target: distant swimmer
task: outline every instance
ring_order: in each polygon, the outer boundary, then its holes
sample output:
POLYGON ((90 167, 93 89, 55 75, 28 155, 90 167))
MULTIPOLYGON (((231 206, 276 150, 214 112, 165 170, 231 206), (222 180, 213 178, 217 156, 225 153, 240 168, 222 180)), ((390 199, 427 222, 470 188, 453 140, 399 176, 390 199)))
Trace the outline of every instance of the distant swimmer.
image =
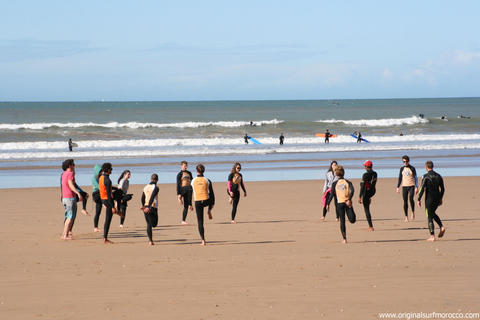
POLYGON ((280 142, 280 145, 283 145, 284 137, 283 133, 282 132, 279 138, 280 142))
POLYGON ((458 117, 458 118, 465 119, 470 119, 470 117, 466 117, 466 116, 461 115, 459 116, 458 117))
POLYGON ((401 131, 400 136, 403 136, 403 132, 402 133, 401 131))
POLYGON ((252 119, 250 122, 251 127, 252 126, 254 125, 252 119))
POLYGON ((446 118, 446 116, 444 114, 441 118, 441 120, 445 120, 446 118))
POLYGON ((424 114, 419 114, 419 115, 422 119, 426 116, 424 114))

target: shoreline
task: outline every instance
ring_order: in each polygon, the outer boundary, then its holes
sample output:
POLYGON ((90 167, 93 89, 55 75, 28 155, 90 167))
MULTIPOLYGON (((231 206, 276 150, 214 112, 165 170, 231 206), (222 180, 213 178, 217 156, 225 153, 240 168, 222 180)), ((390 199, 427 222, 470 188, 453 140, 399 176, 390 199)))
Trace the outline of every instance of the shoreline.
MULTIPOLYGON (((59 187, 0 190, 3 205, 0 223, 5 226, 0 239, 0 249, 4 257, 0 279, 5 294, 0 307, 0 316, 10 319, 26 319, 31 317, 82 319, 97 317, 108 319, 128 318, 149 319, 160 313, 167 319, 197 319, 201 318, 256 319, 377 319, 382 312, 479 312, 477 298, 479 290, 475 280, 480 262, 477 210, 480 200, 474 193, 466 193, 463 186, 468 185, 471 190, 480 190, 480 177, 444 178, 446 190, 443 204, 437 211, 446 229, 445 237, 434 242, 425 241, 429 235, 425 212, 416 207, 416 221, 404 222, 401 195, 396 193, 396 179, 379 178, 371 209, 375 232, 363 231, 368 227, 362 207, 357 201, 360 180, 347 178, 355 186, 354 205, 357 216, 356 224, 347 223, 347 244, 341 244, 342 238, 332 210, 327 215, 325 221, 321 221, 320 195, 324 181, 244 182, 249 195, 241 198, 235 224, 230 224, 230 208, 225 191, 226 182, 213 183, 216 197, 213 219, 205 221, 206 247, 201 246, 194 212, 189 211, 187 218, 188 226, 180 226, 182 208, 177 202, 174 184, 159 185, 159 226, 152 231, 156 246, 149 246, 143 214, 139 212, 141 191, 144 184, 130 185, 129 193, 135 194, 128 206, 124 230, 118 227, 119 217, 114 215, 109 235, 114 245, 102 245, 102 235, 93 231, 93 216, 87 217, 78 212, 74 228, 77 240, 67 241, 60 240, 63 221, 63 208, 59 198, 59 187), (70 288, 65 295, 65 283, 70 288)), ((105 214, 103 210, 99 226, 103 229, 105 214)), ((90 198, 87 207, 89 211, 93 203, 90 198)), ((91 193, 91 186, 84 190, 91 193)))

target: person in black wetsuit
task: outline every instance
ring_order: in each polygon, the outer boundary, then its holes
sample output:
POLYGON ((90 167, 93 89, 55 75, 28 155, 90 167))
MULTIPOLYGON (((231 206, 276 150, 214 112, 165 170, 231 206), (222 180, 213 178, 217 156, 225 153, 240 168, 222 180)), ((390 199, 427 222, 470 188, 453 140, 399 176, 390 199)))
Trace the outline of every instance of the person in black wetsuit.
POLYGON ((280 142, 280 145, 283 145, 284 137, 283 133, 282 132, 279 138, 280 142))
POLYGON ((443 179, 440 175, 433 170, 434 165, 432 161, 427 161, 425 164, 425 168, 427 172, 423 177, 421 186, 418 198, 418 204, 421 208, 421 198, 425 192, 425 205, 428 222, 429 229, 431 236, 426 241, 435 241, 434 228, 433 220, 439 225, 440 229, 438 237, 442 238, 445 232, 445 229, 439 217, 436 213, 436 209, 443 203, 443 197, 445 190, 444 186, 443 179))
POLYGON ((244 193, 244 197, 246 197, 247 193, 245 188, 242 174, 240 173, 241 169, 241 163, 235 163, 228 177, 227 192, 230 196, 229 203, 232 204, 231 219, 231 223, 235 225, 235 219, 238 205, 240 198, 240 186, 244 193))
POLYGON ((325 133, 325 141, 323 142, 328 143, 329 143, 329 138, 331 135, 328 129, 327 129, 325 133))
POLYGON ((193 179, 192 173, 188 169, 188 161, 181 161, 181 171, 178 173, 176 181, 177 181, 177 195, 179 203, 184 206, 182 216, 182 220, 181 225, 189 225, 186 221, 187 214, 189 209, 193 212, 192 199, 192 191, 191 182, 193 179))
POLYGON ((327 203, 327 211, 329 211, 331 199, 335 198, 337 203, 336 208, 337 214, 340 219, 340 227, 343 239, 343 243, 347 243, 346 235, 345 214, 351 223, 355 223, 356 217, 352 204, 351 200, 354 194, 354 188, 352 183, 344 178, 344 171, 343 166, 337 166, 335 172, 335 173, 338 178, 339 179, 332 184, 332 191, 328 198, 327 203))
POLYGON ((248 141, 249 138, 247 134, 245 134, 244 139, 245 144, 246 144, 250 143, 248 141))
POLYGON ((361 143, 362 139, 362 137, 361 132, 358 132, 357 143, 361 143))
POLYGON ((152 174, 150 183, 144 187, 141 199, 142 205, 143 206, 139 209, 143 211, 145 219, 147 223, 147 234, 149 238, 149 244, 154 246, 152 228, 156 227, 158 223, 158 195, 159 189, 157 185, 158 179, 158 174, 152 174))
POLYGON ((369 226, 370 227, 364 230, 369 231, 374 231, 370 210, 371 198, 375 195, 376 191, 377 173, 372 170, 373 165, 371 161, 367 160, 364 164, 366 171, 363 175, 362 180, 360 184, 361 189, 360 190, 359 198, 358 200, 361 205, 363 201, 363 204, 366 216, 369 226))

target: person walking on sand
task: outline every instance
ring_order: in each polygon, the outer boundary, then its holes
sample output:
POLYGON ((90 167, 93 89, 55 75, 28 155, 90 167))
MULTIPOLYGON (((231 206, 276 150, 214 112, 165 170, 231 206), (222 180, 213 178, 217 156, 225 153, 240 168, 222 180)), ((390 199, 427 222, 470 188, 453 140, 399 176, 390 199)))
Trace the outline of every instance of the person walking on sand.
POLYGON ((356 219, 355 213, 353 209, 352 200, 354 193, 354 188, 352 183, 344 178, 344 168, 341 166, 337 166, 335 173, 338 178, 339 179, 332 184, 332 192, 329 197, 327 201, 327 212, 330 208, 329 204, 334 197, 336 201, 336 211, 340 219, 340 228, 342 235, 343 239, 342 243, 347 243, 345 217, 346 215, 351 223, 355 223, 356 219))
POLYGON ((65 210, 64 215, 65 216, 63 232, 61 238, 63 240, 73 240, 74 238, 69 234, 73 225, 76 216, 77 210, 77 196, 80 202, 83 200, 81 193, 76 189, 75 184, 75 177, 74 172, 75 164, 73 159, 67 159, 63 165, 67 168, 62 175, 61 180, 62 202, 64 206, 65 210))
POLYGON ((242 174, 240 173, 241 169, 241 163, 235 163, 228 177, 228 183, 227 190, 230 197, 229 202, 232 206, 231 217, 231 223, 235 225, 235 219, 238 205, 240 198, 240 186, 244 193, 244 197, 246 197, 247 193, 244 185, 243 178, 242 174))
POLYGON ((414 167, 410 165, 410 160, 408 156, 404 155, 402 159, 404 166, 400 168, 399 176, 396 190, 399 195, 400 191, 400 186, 402 186, 402 193, 404 202, 404 206, 405 222, 408 222, 408 202, 410 202, 410 206, 412 210, 411 220, 415 220, 415 213, 414 194, 418 194, 418 184, 416 171, 414 167))
MULTIPOLYGON (((333 181, 334 182, 339 179, 338 178, 335 174, 335 170, 337 166, 337 161, 333 160, 330 165, 328 170, 326 174, 325 183, 323 189, 322 201, 323 209, 323 215, 321 219, 321 220, 325 220, 326 214, 327 213, 326 204, 328 198, 331 193, 333 181)), ((338 222, 339 217, 336 213, 336 221, 338 222)))
POLYGON ((368 224, 369 224, 369 228, 365 229, 367 231, 374 231, 370 210, 371 198, 376 194, 377 173, 372 170, 373 165, 371 161, 367 160, 364 164, 365 170, 366 168, 366 173, 363 174, 361 183, 360 184, 360 192, 358 202, 363 205, 368 224))
POLYGON ((118 213, 114 205, 114 197, 112 193, 112 183, 109 177, 112 172, 113 168, 111 163, 105 163, 102 165, 102 169, 99 175, 99 191, 101 200, 103 205, 106 209, 106 214, 104 227, 103 244, 113 244, 113 242, 108 239, 108 234, 113 214, 118 214, 122 217, 121 213, 118 213))
POLYGON ((283 145, 284 143, 284 136, 282 132, 281 135, 279 137, 280 145, 283 145))
POLYGON ((205 246, 206 244, 204 232, 204 208, 208 206, 208 213, 209 219, 212 219, 212 210, 214 206, 215 202, 215 197, 213 187, 211 181, 204 176, 205 168, 203 164, 200 164, 196 166, 197 176, 192 180, 193 196, 195 203, 195 207, 197 218, 199 234, 200 234, 202 241, 202 245, 205 246))
POLYGON ((150 183, 144 187, 141 199, 142 205, 143 206, 139 209, 143 211, 144 215, 147 225, 147 234, 149 238, 149 245, 154 245, 153 238, 153 234, 152 229, 158 225, 158 195, 159 189, 157 185, 158 179, 158 174, 152 174, 150 183))
POLYGON ((437 207, 443 204, 443 197, 445 190, 443 180, 440 174, 436 173, 433 169, 434 165, 432 161, 427 161, 425 164, 425 168, 427 172, 423 177, 422 183, 418 197, 418 204, 421 208, 421 198, 425 192, 425 206, 428 222, 429 231, 431 236, 426 241, 435 241, 434 228, 434 220, 440 228, 438 238, 444 237, 445 229, 439 217, 436 213, 437 207))
POLYGON ((181 161, 181 170, 178 174, 176 180, 176 187, 178 200, 180 204, 184 206, 182 216, 182 220, 181 225, 188 225, 186 218, 189 210, 193 211, 192 200, 192 191, 191 182, 193 179, 192 173, 188 169, 188 161, 181 161))

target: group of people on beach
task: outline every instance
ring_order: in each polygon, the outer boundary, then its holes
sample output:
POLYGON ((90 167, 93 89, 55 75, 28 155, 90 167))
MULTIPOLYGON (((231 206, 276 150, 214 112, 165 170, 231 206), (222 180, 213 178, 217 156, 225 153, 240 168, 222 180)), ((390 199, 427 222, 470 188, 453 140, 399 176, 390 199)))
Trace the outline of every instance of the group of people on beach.
MULTIPOLYGON (((95 203, 94 232, 101 232, 98 226, 102 208, 105 208, 105 220, 103 234, 103 244, 114 244, 107 238, 113 216, 115 214, 120 215, 120 228, 123 228, 128 201, 132 199, 133 194, 128 194, 130 171, 126 169, 118 179, 118 186, 114 187, 110 178, 113 168, 112 163, 105 163, 101 166, 95 165, 92 180, 92 197, 95 203)), ((178 174, 176 184, 178 202, 183 205, 182 220, 181 225, 188 225, 186 218, 189 210, 193 211, 194 206, 197 215, 198 229, 202 241, 202 245, 206 245, 204 226, 204 209, 208 207, 207 216, 212 219, 212 210, 215 204, 215 195, 211 181, 204 176, 205 167, 202 163, 196 166, 197 176, 194 178, 188 167, 187 161, 181 161, 181 170, 178 174)), ((62 200, 65 210, 64 228, 61 239, 66 240, 74 240, 72 231, 77 211, 77 202, 82 201, 82 213, 89 216, 86 210, 86 202, 89 196, 75 183, 75 164, 73 159, 68 159, 62 163, 63 172, 61 178, 61 188, 62 200)), ((151 174, 150 182, 143 189, 140 209, 143 213, 147 226, 147 233, 150 245, 154 245, 153 238, 153 230, 158 224, 158 174, 151 174)), ((237 162, 233 167, 228 177, 227 190, 229 197, 229 202, 232 206, 231 217, 231 223, 234 224, 240 197, 240 187, 243 191, 246 198, 247 194, 241 172, 241 164, 237 162)))
MULTIPOLYGON (((438 224, 440 231, 438 235, 439 238, 443 237, 445 230, 440 218, 436 213, 437 207, 443 204, 443 196, 445 191, 443 179, 440 175, 433 170, 434 166, 432 161, 425 162, 425 168, 427 172, 423 177, 421 186, 419 192, 416 170, 410 163, 410 158, 406 155, 402 157, 403 165, 400 169, 396 192, 400 194, 400 186, 402 189, 402 194, 404 202, 405 223, 409 221, 408 214, 409 202, 411 210, 411 220, 415 220, 415 210, 414 195, 418 193, 418 206, 421 207, 421 200, 424 193, 425 195, 425 206, 430 236, 426 241, 435 241, 434 226, 434 221, 438 224)), ((352 183, 344 178, 345 172, 343 166, 338 165, 337 161, 332 161, 326 175, 323 191, 323 214, 321 219, 325 220, 326 214, 330 209, 330 203, 334 199, 336 216, 336 221, 340 221, 340 228, 343 239, 343 243, 347 243, 346 230, 346 217, 353 224, 356 220, 356 215, 353 208, 353 204, 354 188, 352 183)), ((372 169, 373 165, 372 161, 366 160, 363 165, 366 171, 363 175, 360 184, 360 191, 358 202, 363 205, 367 221, 369 226, 365 231, 374 231, 370 207, 372 199, 376 192, 376 185, 378 178, 377 173, 372 169)))

